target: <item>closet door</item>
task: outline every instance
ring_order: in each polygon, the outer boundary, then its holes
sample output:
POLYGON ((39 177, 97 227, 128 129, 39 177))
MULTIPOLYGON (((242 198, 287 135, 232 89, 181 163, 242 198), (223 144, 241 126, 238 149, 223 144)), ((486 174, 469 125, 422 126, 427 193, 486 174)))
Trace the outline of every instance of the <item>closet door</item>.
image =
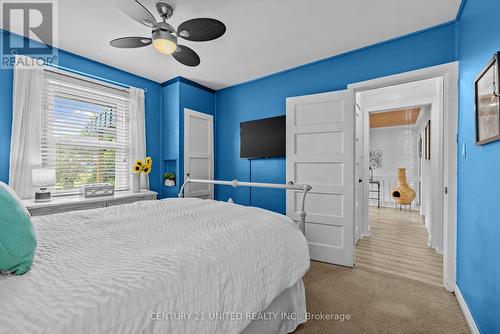
MULTIPOLYGON (((353 94, 346 91, 287 98, 287 155, 286 166, 287 182, 306 183, 312 185, 312 191, 308 194, 306 202, 306 219, 305 234, 308 241, 311 259, 347 266, 353 266, 354 220, 354 153, 355 119, 353 94)), ((287 190, 287 215, 297 221, 301 192, 287 190)))
MULTIPOLYGON (((188 109, 184 109, 184 173, 187 177, 188 173, 192 179, 198 179, 213 180, 214 176, 213 121, 213 116, 188 109)), ((210 184, 189 183, 185 187, 185 197, 195 197, 205 199, 214 199, 214 186, 210 184)))

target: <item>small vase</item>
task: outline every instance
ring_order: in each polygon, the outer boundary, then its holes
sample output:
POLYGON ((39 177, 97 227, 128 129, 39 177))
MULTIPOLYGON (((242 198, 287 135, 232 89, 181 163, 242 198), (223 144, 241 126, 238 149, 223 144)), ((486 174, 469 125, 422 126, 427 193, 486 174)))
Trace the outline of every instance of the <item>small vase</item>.
POLYGON ((131 189, 132 193, 139 193, 140 191, 140 174, 132 173, 131 176, 131 189))
POLYGON ((164 185, 168 187, 172 187, 175 186, 175 180, 165 179, 164 185))

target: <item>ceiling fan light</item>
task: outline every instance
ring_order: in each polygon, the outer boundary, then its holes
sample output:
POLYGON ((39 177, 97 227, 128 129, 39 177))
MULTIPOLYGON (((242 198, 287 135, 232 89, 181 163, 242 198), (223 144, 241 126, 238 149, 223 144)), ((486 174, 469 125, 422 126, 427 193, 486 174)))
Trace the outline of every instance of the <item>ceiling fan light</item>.
POLYGON ((170 55, 177 49, 177 40, 176 36, 167 31, 159 30, 153 31, 153 45, 157 51, 163 54, 170 55))

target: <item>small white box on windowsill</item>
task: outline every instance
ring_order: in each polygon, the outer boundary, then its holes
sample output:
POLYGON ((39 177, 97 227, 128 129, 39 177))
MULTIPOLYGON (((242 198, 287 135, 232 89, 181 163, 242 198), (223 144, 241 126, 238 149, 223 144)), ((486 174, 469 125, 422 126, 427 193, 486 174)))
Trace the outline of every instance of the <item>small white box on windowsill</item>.
POLYGON ((95 184, 83 185, 80 189, 80 195, 85 198, 99 197, 104 196, 113 196, 115 191, 115 187, 113 185, 106 183, 102 183, 100 184, 95 184))

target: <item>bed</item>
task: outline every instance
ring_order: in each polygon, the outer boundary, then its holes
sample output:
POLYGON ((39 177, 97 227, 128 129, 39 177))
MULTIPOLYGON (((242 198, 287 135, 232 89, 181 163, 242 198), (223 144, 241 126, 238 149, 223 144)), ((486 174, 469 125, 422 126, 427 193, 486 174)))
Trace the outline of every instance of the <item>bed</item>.
POLYGON ((120 206, 84 211, 80 211, 33 218, 38 244, 34 263, 30 272, 21 276, 0 276, 0 333, 246 333, 288 333, 305 321, 305 296, 302 278, 309 267, 309 257, 307 243, 297 224, 287 217, 258 208, 210 200, 184 198, 140 202, 120 206))

